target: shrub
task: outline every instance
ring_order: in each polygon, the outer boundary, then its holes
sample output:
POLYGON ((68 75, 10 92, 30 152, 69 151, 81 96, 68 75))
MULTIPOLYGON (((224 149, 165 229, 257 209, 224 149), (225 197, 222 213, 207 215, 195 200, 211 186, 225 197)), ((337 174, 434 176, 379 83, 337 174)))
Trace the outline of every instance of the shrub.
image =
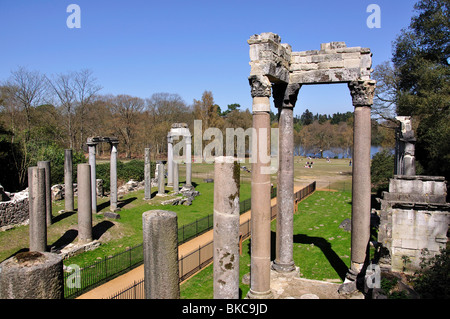
POLYGON ((371 175, 372 191, 376 192, 380 192, 388 189, 389 185, 389 179, 393 177, 394 171, 394 155, 390 151, 385 149, 378 153, 374 155, 372 160, 371 167, 371 175))
POLYGON ((429 254, 427 250, 423 250, 420 264, 421 268, 413 282, 415 291, 419 293, 422 298, 431 298, 446 299, 450 298, 450 248, 441 249, 440 253, 430 258, 427 258, 429 254))

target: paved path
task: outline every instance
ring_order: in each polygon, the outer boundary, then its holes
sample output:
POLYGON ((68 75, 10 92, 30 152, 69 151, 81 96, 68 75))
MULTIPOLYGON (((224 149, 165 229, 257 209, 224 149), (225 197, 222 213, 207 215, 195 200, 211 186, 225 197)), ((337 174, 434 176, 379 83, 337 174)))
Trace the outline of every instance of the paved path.
MULTIPOLYGON (((141 281, 144 277, 144 265, 142 265, 100 286, 95 288, 80 296, 76 299, 103 299, 108 298, 118 292, 132 285, 134 281, 141 281)), ((184 256, 197 249, 201 246, 213 241, 213 229, 203 234, 183 244, 178 247, 179 253, 179 257, 184 256)), ((250 219, 251 215, 251 210, 244 213, 240 216, 240 224, 242 224, 250 219)), ((294 186, 294 193, 297 192, 305 186, 294 186)), ((272 198, 271 203, 272 207, 276 205, 276 198, 272 198)))

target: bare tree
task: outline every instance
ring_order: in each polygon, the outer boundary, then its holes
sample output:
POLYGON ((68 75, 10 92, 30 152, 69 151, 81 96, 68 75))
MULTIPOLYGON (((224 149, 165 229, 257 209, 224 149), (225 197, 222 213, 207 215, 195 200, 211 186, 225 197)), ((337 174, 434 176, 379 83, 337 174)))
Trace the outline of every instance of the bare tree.
POLYGON ((7 86, 10 90, 10 94, 14 97, 20 106, 25 111, 26 119, 26 125, 27 131, 25 135, 25 141, 29 141, 32 118, 32 109, 41 104, 45 98, 47 86, 47 82, 45 76, 38 71, 30 71, 21 66, 16 70, 11 72, 11 77, 7 82, 7 86))
POLYGON ((382 119, 396 123, 395 117, 396 115, 396 102, 397 92, 398 74, 388 61, 385 61, 375 67, 372 77, 377 81, 373 107, 372 108, 372 114, 375 119, 382 119))
POLYGON ((120 136, 123 140, 126 150, 126 157, 131 159, 131 148, 134 142, 134 139, 137 128, 139 114, 141 113, 144 108, 144 100, 140 98, 134 97, 127 95, 118 95, 111 100, 109 105, 112 113, 115 125, 116 131, 120 136))
POLYGON ((74 78, 74 82, 75 96, 77 104, 76 111, 76 117, 78 120, 80 131, 80 141, 79 145, 80 149, 81 149, 85 140, 85 134, 86 129, 84 125, 86 119, 87 111, 88 106, 91 104, 96 94, 100 91, 102 87, 97 84, 97 79, 93 76, 93 72, 88 69, 83 69, 83 70, 76 72, 74 78))
POLYGON ((75 88, 75 73, 70 73, 66 74, 58 74, 52 77, 52 79, 47 78, 49 85, 57 99, 62 114, 65 119, 70 148, 74 147, 75 138, 74 121, 76 103, 75 88))

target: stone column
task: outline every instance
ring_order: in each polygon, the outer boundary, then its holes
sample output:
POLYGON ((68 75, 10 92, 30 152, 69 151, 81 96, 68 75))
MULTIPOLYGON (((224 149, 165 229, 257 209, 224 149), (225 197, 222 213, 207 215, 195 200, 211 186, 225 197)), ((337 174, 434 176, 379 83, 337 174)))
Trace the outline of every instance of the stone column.
POLYGON ((279 158, 277 191, 277 207, 278 211, 277 216, 276 247, 276 258, 273 263, 272 268, 278 272, 283 273, 293 272, 296 270, 293 258, 293 238, 294 204, 294 145, 293 112, 300 85, 289 85, 286 89, 286 85, 274 85, 275 104, 278 108, 279 112, 279 150, 278 154, 279 158), (282 92, 276 94, 279 89, 282 92))
POLYGON ((145 295, 147 299, 180 299, 179 278, 178 253, 178 237, 177 216, 175 212, 160 210, 151 210, 143 213, 142 217, 143 223, 143 242, 144 264, 144 283, 145 295))
POLYGON ((92 229, 91 194, 92 194, 91 189, 91 168, 89 164, 77 164, 78 200, 78 237, 80 243, 87 243, 93 241, 92 233, 92 229))
POLYGON ((185 136, 186 146, 185 150, 186 152, 186 180, 185 187, 189 187, 188 188, 192 187, 192 152, 191 150, 192 138, 189 134, 189 136, 185 136))
POLYGON ((52 223, 52 206, 51 185, 51 165, 50 161, 37 161, 37 166, 45 169, 45 184, 46 206, 46 218, 47 226, 51 225, 52 223))
POLYGON ((91 196, 92 214, 97 213, 97 208, 96 177, 96 147, 97 143, 95 142, 90 142, 88 141, 87 143, 89 151, 89 163, 91 171, 91 196))
POLYGON ((4 261, 0 265, 0 299, 60 299, 64 298, 63 270, 63 264, 62 259, 59 255, 47 252, 42 252, 31 251, 20 253, 4 261))
POLYGON ((121 210, 117 207, 118 202, 117 177, 117 147, 118 143, 111 142, 110 167, 110 209, 113 213, 121 210))
POLYGON ((178 192, 179 190, 179 170, 178 163, 177 161, 173 161, 172 168, 173 166, 173 190, 174 192, 178 192))
POLYGON ((248 298, 261 299, 274 298, 270 288, 270 246, 271 242, 270 219, 271 209, 270 160, 270 103, 269 98, 271 94, 271 83, 267 77, 254 75, 249 77, 249 82, 251 86, 251 93, 253 100, 252 110, 253 112, 253 127, 257 136, 253 136, 252 149, 251 192, 252 221, 251 230, 251 273, 250 290, 248 294, 248 298))
POLYGON ((214 269, 213 273, 214 279, 213 283, 215 299, 239 299, 239 213, 239 205, 240 171, 239 165, 232 156, 226 157, 215 157, 214 186, 214 208, 213 253, 214 269))
POLYGON ((45 252, 47 247, 47 238, 46 215, 45 169, 36 166, 28 168, 28 180, 29 202, 29 251, 45 252))
POLYGON ((167 161, 168 165, 168 177, 167 186, 172 188, 173 182, 173 137, 171 136, 171 132, 169 132, 167 136, 168 150, 168 157, 167 161))
POLYGON ((65 193, 65 210, 66 212, 70 212, 74 211, 74 203, 73 180, 73 154, 72 149, 66 149, 65 152, 64 171, 65 193))
POLYGON ((354 143, 352 173, 352 207, 351 230, 351 268, 347 275, 347 279, 356 281, 356 277, 362 269, 366 258, 366 253, 370 237, 371 188, 370 162, 371 132, 371 111, 376 81, 355 81, 348 84, 355 109, 354 114, 354 134, 353 139, 354 143))
POLYGON ((150 152, 150 148, 145 148, 145 156, 144 169, 144 173, 145 191, 144 200, 150 200, 151 198, 151 167, 150 152))
POLYGON ((161 163, 157 164, 158 174, 158 195, 164 195, 165 193, 165 185, 164 168, 164 164, 160 162, 161 163))

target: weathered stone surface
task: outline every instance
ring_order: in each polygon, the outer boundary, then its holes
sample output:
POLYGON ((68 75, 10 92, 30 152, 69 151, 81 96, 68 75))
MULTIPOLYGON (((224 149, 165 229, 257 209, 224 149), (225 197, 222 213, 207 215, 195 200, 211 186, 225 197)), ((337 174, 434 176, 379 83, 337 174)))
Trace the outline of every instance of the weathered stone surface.
POLYGON ((32 252, 17 253, 17 255, 6 260, 0 264, 0 299, 62 299, 64 290, 63 279, 63 267, 62 258, 56 254, 44 252, 32 252))
POLYGON ((26 222, 29 218, 29 205, 28 188, 22 191, 17 193, 10 193, 9 196, 10 200, 0 202, 0 227, 5 227, 20 224, 26 222))
POLYGON ((178 230, 176 213, 170 211, 156 210, 144 212, 142 216, 143 222, 144 275, 145 294, 147 299, 180 299, 179 278, 178 255, 178 241, 177 236, 178 230))

